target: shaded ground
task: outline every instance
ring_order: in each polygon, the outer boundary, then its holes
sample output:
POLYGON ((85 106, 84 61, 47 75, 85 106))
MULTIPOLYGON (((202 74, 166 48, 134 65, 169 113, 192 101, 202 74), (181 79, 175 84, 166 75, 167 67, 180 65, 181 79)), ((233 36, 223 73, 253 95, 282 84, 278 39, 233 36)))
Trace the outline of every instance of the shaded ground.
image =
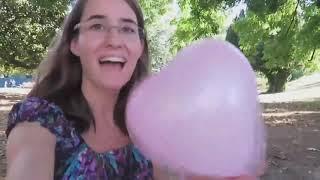
MULTIPOLYGON (((263 103, 265 121, 268 126, 268 169, 266 174, 262 180, 320 180, 320 98, 319 101, 308 102, 268 103, 263 103)), ((23 97, 23 94, 7 94, 3 92, 0 92, 0 180, 4 178, 6 165, 5 158, 5 136, 4 132, 6 125, 6 116, 12 105, 23 97)))
POLYGON ((270 103, 264 104, 264 115, 265 121, 268 126, 268 170, 263 180, 320 180, 320 101, 316 101, 314 102, 302 102, 280 103, 270 103))

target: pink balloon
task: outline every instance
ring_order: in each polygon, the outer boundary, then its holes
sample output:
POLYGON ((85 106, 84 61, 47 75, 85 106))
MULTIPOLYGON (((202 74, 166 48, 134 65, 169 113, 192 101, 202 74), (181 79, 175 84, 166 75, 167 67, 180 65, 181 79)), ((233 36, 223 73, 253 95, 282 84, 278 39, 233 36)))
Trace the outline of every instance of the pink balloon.
POLYGON ((202 175, 223 177, 243 175, 254 175, 259 169, 265 158, 265 131, 259 107, 255 74, 245 56, 235 47, 229 43, 218 40, 206 39, 193 44, 179 52, 176 57, 168 66, 159 73, 148 78, 137 87, 131 95, 127 107, 127 125, 131 138, 140 150, 155 163, 168 167, 176 171, 202 175))

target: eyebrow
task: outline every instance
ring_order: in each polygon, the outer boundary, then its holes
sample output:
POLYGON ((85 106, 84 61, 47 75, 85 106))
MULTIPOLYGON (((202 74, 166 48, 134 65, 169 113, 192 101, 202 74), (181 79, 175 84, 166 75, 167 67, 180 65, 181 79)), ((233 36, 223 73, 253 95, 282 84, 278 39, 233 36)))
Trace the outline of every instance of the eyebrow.
MULTIPOLYGON (((89 21, 95 19, 108 19, 108 17, 104 15, 93 15, 91 16, 84 21, 89 21)), ((129 23, 131 23, 137 25, 137 22, 133 20, 130 18, 120 18, 120 22, 129 23)))
POLYGON ((137 24, 138 23, 133 20, 129 18, 120 18, 120 20, 121 22, 130 23, 137 25, 137 24))
POLYGON ((107 17, 103 15, 93 15, 91 16, 84 21, 89 21, 93 19, 106 19, 107 17))

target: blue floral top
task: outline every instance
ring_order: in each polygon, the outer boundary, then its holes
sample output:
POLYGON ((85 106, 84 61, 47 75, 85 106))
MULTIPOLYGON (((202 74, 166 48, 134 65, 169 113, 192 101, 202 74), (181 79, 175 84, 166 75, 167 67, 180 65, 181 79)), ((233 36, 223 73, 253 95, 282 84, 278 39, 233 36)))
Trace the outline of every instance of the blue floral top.
POLYGON ((15 104, 9 114, 8 125, 6 135, 8 136, 11 130, 20 122, 39 122, 43 128, 47 128, 50 132, 56 136, 55 161, 54 179, 73 180, 95 180, 99 179, 108 180, 146 180, 153 179, 152 165, 139 151, 134 145, 130 144, 118 149, 109 151, 104 153, 97 153, 90 148, 71 124, 70 121, 67 121, 62 111, 58 106, 43 99, 35 97, 29 97, 23 101, 15 104))

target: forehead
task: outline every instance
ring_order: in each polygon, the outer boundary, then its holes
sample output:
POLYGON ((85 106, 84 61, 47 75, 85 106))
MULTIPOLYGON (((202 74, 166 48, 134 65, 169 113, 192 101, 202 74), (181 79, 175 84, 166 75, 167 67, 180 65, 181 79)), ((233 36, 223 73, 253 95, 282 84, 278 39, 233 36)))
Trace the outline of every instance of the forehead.
POLYGON ((123 19, 130 19, 136 23, 137 23, 137 18, 133 10, 127 3, 125 0, 88 0, 85 6, 83 14, 81 20, 85 20, 93 16, 99 15, 104 16, 109 19, 107 20, 113 22, 117 22, 123 19))

